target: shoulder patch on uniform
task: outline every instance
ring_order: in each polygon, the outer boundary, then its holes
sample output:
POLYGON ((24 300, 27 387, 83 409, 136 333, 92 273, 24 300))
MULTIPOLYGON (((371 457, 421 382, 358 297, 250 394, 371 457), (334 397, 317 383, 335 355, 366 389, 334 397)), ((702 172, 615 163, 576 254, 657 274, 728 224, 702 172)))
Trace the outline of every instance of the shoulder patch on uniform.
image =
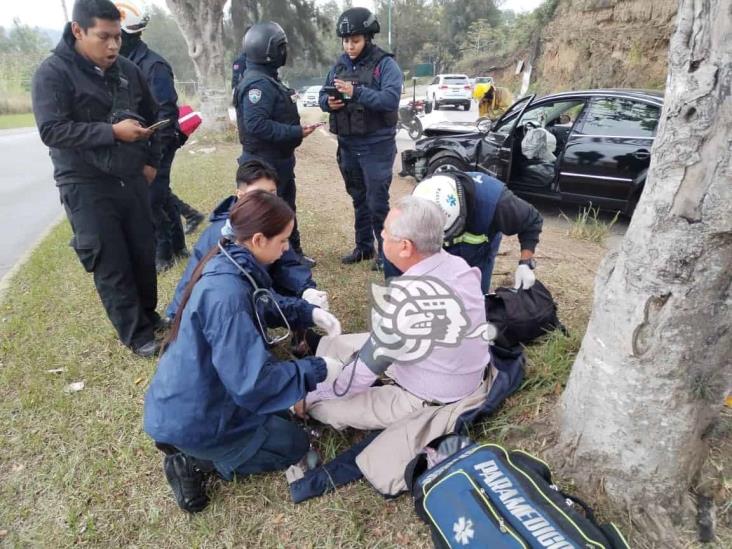
POLYGON ((261 90, 254 88, 255 89, 250 89, 248 92, 248 98, 250 102, 255 104, 259 102, 261 98, 262 94, 261 90))

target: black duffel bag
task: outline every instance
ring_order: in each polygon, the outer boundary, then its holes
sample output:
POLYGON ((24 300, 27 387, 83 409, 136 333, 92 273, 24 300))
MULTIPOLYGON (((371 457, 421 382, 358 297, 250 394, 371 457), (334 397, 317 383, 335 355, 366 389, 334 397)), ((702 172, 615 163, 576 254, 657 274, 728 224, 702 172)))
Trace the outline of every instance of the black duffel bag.
POLYGON ((495 342, 499 346, 509 348, 521 343, 526 344, 543 335, 556 329, 560 329, 566 334, 566 329, 559 320, 557 316, 557 306, 550 292, 538 279, 531 288, 518 290, 512 288, 498 287, 494 293, 486 295, 485 302, 487 320, 494 325, 497 331, 495 342))

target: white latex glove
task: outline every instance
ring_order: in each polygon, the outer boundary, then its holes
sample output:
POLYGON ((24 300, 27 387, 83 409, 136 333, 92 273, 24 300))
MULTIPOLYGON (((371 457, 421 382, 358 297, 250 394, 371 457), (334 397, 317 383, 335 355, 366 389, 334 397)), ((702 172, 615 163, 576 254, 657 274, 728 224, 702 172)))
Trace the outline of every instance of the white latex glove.
POLYGON ((342 334, 341 324, 335 316, 321 308, 316 307, 313 311, 312 316, 314 324, 326 332, 327 336, 336 336, 342 334))
POLYGON ((326 378, 323 382, 330 386, 337 380, 342 371, 344 366, 342 362, 336 359, 330 357, 322 356, 323 360, 325 361, 327 370, 327 374, 326 378))
POLYGON ((313 305, 314 305, 323 309, 326 311, 329 311, 329 307, 328 296, 327 292, 318 290, 313 288, 307 288, 302 294, 302 299, 313 305))
POLYGON ((519 265, 515 273, 515 282, 514 289, 527 289, 531 288, 534 284, 536 280, 534 272, 528 265, 519 265))

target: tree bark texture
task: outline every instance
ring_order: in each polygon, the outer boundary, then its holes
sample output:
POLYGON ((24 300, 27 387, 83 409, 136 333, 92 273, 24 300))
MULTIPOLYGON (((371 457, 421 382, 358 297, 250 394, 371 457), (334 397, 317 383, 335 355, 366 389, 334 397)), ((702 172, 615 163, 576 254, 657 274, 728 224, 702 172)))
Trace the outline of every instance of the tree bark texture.
POLYGON ((183 34, 188 46, 189 54, 194 64, 199 84, 199 93, 201 100, 201 111, 204 129, 212 131, 224 130, 228 124, 227 110, 230 98, 225 81, 225 68, 223 31, 223 10, 226 0, 165 0, 183 34))
POLYGON ((688 491, 706 456, 705 435, 716 420, 732 383, 732 316, 730 290, 732 275, 732 134, 732 99, 732 11, 728 0, 681 0, 676 30, 669 49, 669 71, 664 106, 656 138, 647 183, 619 252, 606 257, 596 279, 592 317, 561 401, 561 430, 558 450, 569 458, 564 468, 588 493, 601 488, 617 509, 629 512, 649 535, 666 547, 676 546, 675 529, 689 516, 688 491))

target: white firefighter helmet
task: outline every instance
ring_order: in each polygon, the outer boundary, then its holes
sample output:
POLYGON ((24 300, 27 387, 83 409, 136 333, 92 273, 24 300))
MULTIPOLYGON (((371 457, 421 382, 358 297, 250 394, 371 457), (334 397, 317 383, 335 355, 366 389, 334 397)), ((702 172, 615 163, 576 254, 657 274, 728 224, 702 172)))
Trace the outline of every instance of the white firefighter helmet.
POLYGON ((145 14, 142 8, 137 4, 130 0, 120 0, 113 2, 121 14, 121 29, 128 34, 136 34, 142 32, 149 22, 149 16, 145 14))
POLYGON ((446 216, 445 236, 448 240, 462 233, 466 216, 463 190, 456 176, 448 173, 442 173, 423 180, 413 190, 413 196, 424 198, 436 204, 446 216))

